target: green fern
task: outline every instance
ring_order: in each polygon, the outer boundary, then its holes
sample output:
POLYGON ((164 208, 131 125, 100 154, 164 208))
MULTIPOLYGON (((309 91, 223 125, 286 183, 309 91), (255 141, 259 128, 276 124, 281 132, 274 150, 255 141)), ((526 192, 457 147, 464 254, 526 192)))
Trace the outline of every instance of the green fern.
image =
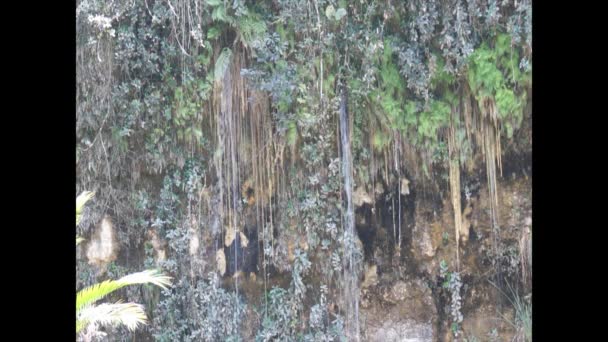
POLYGON ((237 21, 237 29, 240 34, 241 40, 245 46, 251 45, 253 41, 263 36, 267 28, 265 22, 257 17, 258 16, 249 15, 237 21))
POLYGON ((212 20, 215 22, 223 22, 231 24, 234 20, 232 16, 228 15, 225 7, 223 3, 219 1, 215 0, 210 1, 208 0, 208 4, 209 4, 214 7, 213 11, 212 12, 212 20))

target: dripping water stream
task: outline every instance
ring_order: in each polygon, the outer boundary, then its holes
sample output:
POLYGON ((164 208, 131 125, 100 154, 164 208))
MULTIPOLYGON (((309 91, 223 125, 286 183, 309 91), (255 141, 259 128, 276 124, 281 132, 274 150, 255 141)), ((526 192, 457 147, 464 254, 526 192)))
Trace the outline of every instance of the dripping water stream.
POLYGON ((340 133, 341 139, 342 161, 343 186, 346 197, 346 206, 343 211, 344 215, 344 272, 346 311, 346 330, 349 336, 352 340, 359 341, 359 312, 358 301, 359 297, 357 279, 358 281, 355 255, 356 249, 354 227, 354 209, 352 199, 352 162, 350 140, 350 123, 348 114, 346 89, 343 89, 341 94, 340 113, 340 133))

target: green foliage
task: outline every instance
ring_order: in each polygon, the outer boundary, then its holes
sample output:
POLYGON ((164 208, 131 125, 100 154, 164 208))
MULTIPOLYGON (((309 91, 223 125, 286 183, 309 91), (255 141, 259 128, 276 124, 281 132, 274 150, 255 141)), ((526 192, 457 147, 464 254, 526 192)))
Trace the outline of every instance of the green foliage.
POLYGON ((462 299, 460 293, 463 286, 459 272, 449 272, 448 266, 444 259, 440 264, 440 278, 444 279, 442 287, 447 290, 450 296, 450 314, 452 322, 451 327, 452 332, 456 338, 461 333, 460 326, 463 320, 463 316, 461 311, 462 305, 462 299))
POLYGON ((417 128, 419 136, 423 139, 428 138, 426 139, 436 140, 438 136, 437 132, 439 128, 444 127, 448 125, 451 112, 451 108, 446 102, 438 100, 432 100, 429 107, 430 107, 428 111, 423 111, 419 116, 419 120, 417 128))
MULTIPOLYGON (((416 104, 405 100, 405 90, 401 76, 397 67, 393 62, 393 56, 392 41, 385 38, 384 45, 384 49, 379 70, 379 78, 380 86, 377 91, 372 93, 372 97, 379 99, 379 104, 388 119, 387 128, 397 130, 404 134, 417 124, 417 108, 416 104), (403 106, 404 102, 407 105, 403 106)), ((388 145, 392 140, 392 135, 384 133, 380 130, 375 130, 373 138, 373 144, 375 148, 382 149, 388 145)), ((381 118, 379 122, 385 122, 381 118)))
MULTIPOLYGON (((280 157, 285 146, 298 154, 269 161, 273 171, 251 165, 249 156, 239 156, 239 180, 254 167, 263 178, 276 173, 286 178, 273 185, 273 229, 264 226, 263 246, 268 262, 283 271, 292 270, 290 289, 270 293, 270 305, 257 335, 259 339, 339 339, 341 321, 327 319, 323 297, 304 302, 301 297, 312 295, 319 279, 332 285, 327 291, 338 291, 343 264, 339 159, 336 131, 337 89, 346 84, 353 121, 352 142, 356 183, 366 185, 376 176, 370 166, 373 154, 377 165, 395 165, 380 153, 406 143, 425 160, 442 163, 448 160, 445 130, 460 104, 460 90, 469 86, 477 100, 487 96, 495 100, 500 125, 508 138, 518 129, 528 100, 526 90, 531 80, 531 8, 529 0, 497 7, 495 2, 394 1, 386 4, 371 2, 279 0, 275 1, 211 0, 200 2, 106 2, 80 1, 77 13, 77 171, 82 175, 77 188, 101 187, 92 214, 114 211, 121 244, 145 247, 145 265, 155 266, 154 248, 143 240, 151 226, 166 245, 167 258, 160 265, 177 278, 179 285, 164 294, 163 305, 156 309, 152 331, 158 340, 215 340, 237 335, 239 309, 234 294, 222 289, 216 280, 198 281, 199 272, 208 272, 189 253, 191 228, 197 223, 212 222, 211 235, 215 240, 222 224, 212 221, 215 210, 223 205, 216 201, 217 167, 202 162, 219 147, 214 145, 217 120, 211 95, 229 68, 234 53, 242 57, 247 85, 269 96, 269 113, 256 113, 257 127, 248 117, 243 120, 242 152, 249 144, 249 127, 271 131, 263 148, 280 157), (298 251, 293 265, 287 261, 287 246, 295 236, 308 242, 308 252, 298 251)), ((459 121, 456 130, 461 155, 476 150, 459 121)), ((90 268, 81 263, 79 278, 83 283, 92 284, 94 277, 90 268)), ((421 168, 428 178, 437 174, 426 163, 406 166, 421 168)), ((454 286, 456 277, 446 271, 446 287, 454 286)), ((194 227, 206 238, 207 228, 194 227)), ((253 100, 254 93, 248 91, 246 101, 253 100)), ((117 268, 116 277, 128 269, 117 268)), ((211 247, 201 243, 205 253, 211 247)))
POLYGON ((172 121, 178 141, 201 146, 203 141, 202 124, 202 108, 201 104, 207 99, 211 90, 211 82, 208 80, 190 80, 175 89, 174 96, 172 121))
POLYGON ((267 29, 266 23, 261 19, 260 15, 253 13, 242 17, 237 22, 237 30, 240 34, 240 38, 244 45, 249 46, 255 41, 262 39, 267 29))
POLYGON ((498 286, 491 282, 489 282, 506 297, 513 307, 515 311, 515 319, 511 320, 503 316, 504 320, 516 329, 517 337, 526 342, 532 341, 532 307, 531 294, 525 297, 520 295, 520 294, 511 284, 507 283, 509 294, 505 293, 498 286))
POLYGON ((223 78, 225 73, 229 66, 232 55, 232 50, 228 48, 224 48, 218 57, 215 64, 214 74, 215 76, 215 81, 219 81, 223 78))
POLYGON ((295 335, 295 331, 297 323, 297 313, 292 310, 293 306, 290 302, 293 300, 290 296, 288 291, 284 289, 275 287, 268 294, 268 306, 263 319, 261 329, 257 332, 256 341, 270 341, 279 338, 287 338, 295 335))
POLYGON ((153 334, 155 339, 159 341, 211 341, 239 339, 240 318, 245 308, 244 303, 233 293, 228 292, 220 287, 220 281, 216 274, 210 273, 207 280, 199 280, 193 285, 184 279, 179 281, 174 287, 172 292, 165 291, 165 297, 159 304, 155 311, 153 334))
POLYGON ((523 118, 523 110, 527 96, 525 87, 530 81, 530 70, 521 71, 518 65, 519 57, 519 49, 511 45, 512 39, 509 34, 497 34, 493 49, 487 44, 483 44, 471 54, 467 79, 468 83, 476 98, 480 102, 486 98, 493 98, 496 102, 499 116, 504 125, 505 132, 508 138, 512 137, 514 129, 519 127, 523 118))

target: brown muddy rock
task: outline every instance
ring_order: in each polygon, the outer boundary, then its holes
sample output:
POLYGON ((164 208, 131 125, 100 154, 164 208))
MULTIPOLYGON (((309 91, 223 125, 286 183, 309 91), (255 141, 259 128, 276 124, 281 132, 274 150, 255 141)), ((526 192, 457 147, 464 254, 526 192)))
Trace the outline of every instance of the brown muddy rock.
POLYGON ((189 236, 190 236, 189 245, 189 253, 191 257, 195 257, 199 251, 200 241, 198 232, 199 231, 195 228, 198 227, 197 221, 193 218, 190 226, 188 230, 189 236))
POLYGON ((116 260, 118 251, 118 245, 112 223, 109 217, 105 216, 91 238, 86 250, 86 254, 89 264, 100 267, 104 267, 112 261, 116 260))
POLYGON ((223 276, 226 272, 226 258, 225 253, 223 249, 220 249, 216 251, 216 257, 215 255, 216 261, 216 267, 221 276, 223 276))
MULTIPOLYGON (((511 305, 506 305, 498 306, 498 304, 504 296, 498 289, 486 281, 478 280, 470 284, 470 290, 463 295, 463 304, 462 308, 463 320, 461 327, 462 332, 460 336, 470 339, 476 338, 480 341, 514 341, 515 330, 507 320, 515 323, 514 311, 511 305)), ((448 325, 445 329, 452 335, 448 325)), ((454 340, 451 335, 449 341, 454 340)))
POLYGON ((374 203, 372 198, 367 192, 363 186, 359 186, 353 193, 353 202, 355 206, 355 207, 359 207, 363 205, 364 203, 366 204, 370 204, 374 203))
POLYGON ((409 183, 411 182, 406 178, 405 177, 401 179, 401 184, 400 191, 401 195, 406 195, 410 194, 409 183))
POLYGON ((462 334, 470 339, 474 337, 481 341, 487 340, 494 330, 500 341, 512 341, 515 334, 514 328, 508 323, 506 319, 513 321, 513 312, 512 308, 506 308, 500 313, 495 305, 489 303, 485 303, 476 309, 465 314, 462 324, 462 334))
POLYGON ((236 233, 234 229, 228 226, 225 226, 224 229, 225 234, 224 237, 224 243, 226 247, 229 247, 232 243, 236 236, 236 233))
MULTIPOLYGON (((519 178, 514 180, 510 179, 506 180, 502 179, 498 180, 498 199, 499 207, 498 214, 499 231, 503 240, 511 239, 515 239, 519 237, 519 233, 531 224, 532 205, 531 180, 524 178, 519 178)), ((489 197, 487 185, 483 185, 480 189, 479 194, 479 199, 472 211, 470 221, 473 228, 482 235, 489 236, 492 231, 492 221, 489 197)))
POLYGON ((385 190, 383 185, 381 182, 377 182, 375 185, 374 190, 374 196, 376 201, 378 201, 382 199, 382 195, 384 194, 385 190))
POLYGON ((470 228, 471 226, 470 218, 472 211, 472 204, 471 202, 467 202, 466 206, 463 211, 462 216, 462 226, 461 224, 462 231, 459 232, 462 245, 465 246, 469 239, 470 228))
POLYGON ((166 259, 166 242, 162 241, 158 234, 156 230, 153 229, 148 231, 147 236, 152 246, 155 253, 154 258, 156 265, 160 267, 160 263, 166 259))
POLYGON ((414 227, 412 231, 412 251, 417 260, 429 259, 435 256, 437 246, 433 244, 432 237, 431 239, 432 231, 431 233, 432 228, 430 224, 426 223, 419 224, 417 223, 414 227))
POLYGON ((386 342, 390 341, 411 342, 434 342, 436 339, 433 325, 425 323, 419 323, 415 321, 407 319, 402 319, 397 322, 387 317, 381 325, 370 330, 367 335, 367 340, 370 341, 386 342))
POLYGON ((431 341, 437 341, 436 323, 438 318, 431 290, 427 287, 421 279, 407 281, 398 281, 388 286, 382 286, 375 300, 371 300, 371 305, 361 311, 365 318, 364 330, 366 341, 408 341, 412 342, 431 341))
MULTIPOLYGON (((498 184, 499 219, 498 217, 499 229, 493 230, 488 190, 487 185, 482 185, 479 191, 479 197, 470 215, 471 227, 479 240, 478 249, 469 251, 481 260, 488 260, 498 254, 503 260, 503 264, 507 263, 511 265, 506 270, 509 274, 518 273, 527 289, 531 290, 531 275, 532 263, 531 256, 532 224, 531 220, 532 208, 531 179, 524 177, 499 179, 498 184), (495 246, 493 235, 498 233, 499 246, 495 246)), ((490 271, 487 266, 480 266, 478 273, 484 273, 490 271)))
POLYGON ((369 288, 367 287, 375 286, 378 282, 377 270, 377 266, 376 265, 372 265, 370 266, 366 266, 363 283, 362 282, 361 288, 364 289, 369 288))
MULTIPOLYGON (((453 216, 448 208, 452 205, 447 200, 443 202, 444 208, 440 214, 433 210, 431 204, 427 202, 422 202, 416 207, 415 216, 415 223, 412 231, 411 248, 411 252, 421 271, 426 272, 430 274, 437 269, 440 258, 437 254, 440 250, 442 243, 442 236, 444 232, 448 232, 449 234, 453 234, 453 216)), ((450 253, 451 251, 444 251, 444 253, 450 253)))
POLYGON ((308 249, 308 243, 306 239, 306 237, 295 235, 291 235, 292 238, 288 240, 287 245, 287 250, 289 263, 293 263, 295 259, 295 253, 296 249, 299 249, 303 251, 307 251, 308 249))

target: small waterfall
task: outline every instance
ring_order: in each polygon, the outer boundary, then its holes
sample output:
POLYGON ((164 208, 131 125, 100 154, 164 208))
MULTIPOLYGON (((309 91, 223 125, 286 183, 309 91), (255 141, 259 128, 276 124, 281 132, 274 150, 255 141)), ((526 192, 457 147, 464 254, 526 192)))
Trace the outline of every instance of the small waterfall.
POLYGON ((352 199, 352 161, 350 141, 350 123, 347 106, 347 99, 346 90, 343 89, 341 95, 340 112, 339 117, 340 128, 342 159, 342 164, 343 184, 346 197, 346 207, 344 211, 344 255, 343 259, 344 267, 345 298, 346 306, 346 322, 345 327, 350 340, 359 341, 360 330, 359 327, 359 299, 356 252, 356 237, 354 229, 354 209, 352 199))
MULTIPOLYGON (((239 190, 239 162, 237 157, 240 126, 238 106, 234 106, 235 102, 235 98, 234 89, 238 80, 233 79, 234 68, 238 66, 238 54, 230 52, 228 55, 229 61, 226 66, 221 77, 220 110, 220 120, 221 125, 218 134, 221 146, 219 160, 220 168, 218 173, 220 184, 220 195, 222 198, 225 190, 228 198, 225 204, 221 197, 222 205, 227 207, 223 210, 222 224, 227 223, 223 220, 227 217, 228 229, 231 229, 236 241, 239 234, 238 228, 241 221, 239 215, 239 201, 240 197, 239 190), (224 174, 221 173, 225 169, 224 174)), ((234 266, 235 272, 238 268, 238 249, 235 242, 234 255, 234 266)), ((235 277, 235 300, 238 301, 239 291, 238 284, 238 277, 235 277)), ((238 310, 235 312, 234 323, 238 326, 238 310)), ((238 306, 238 302, 234 306, 238 306)))

